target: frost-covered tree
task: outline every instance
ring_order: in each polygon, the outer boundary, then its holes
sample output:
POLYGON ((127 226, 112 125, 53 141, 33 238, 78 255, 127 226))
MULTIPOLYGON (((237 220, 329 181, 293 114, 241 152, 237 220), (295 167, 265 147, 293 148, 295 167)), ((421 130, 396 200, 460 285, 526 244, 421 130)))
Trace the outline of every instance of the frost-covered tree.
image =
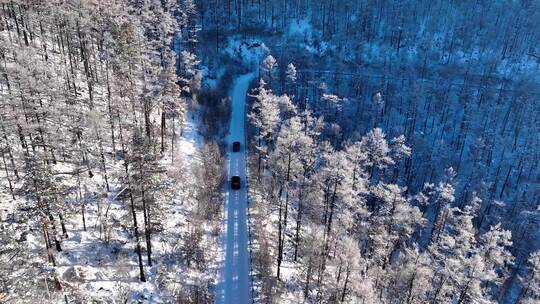
POLYGON ((396 261, 390 268, 388 292, 389 298, 404 303, 425 303, 428 299, 428 295, 431 290, 431 280, 433 273, 430 256, 427 252, 419 252, 418 247, 414 244, 411 248, 405 248, 399 257, 399 261, 396 261))
POLYGON ((297 74, 295 65, 293 63, 289 63, 287 66, 287 70, 286 72, 287 76, 287 80, 292 84, 293 84, 296 82, 297 78, 297 74))
POLYGON ((269 55, 262 61, 261 68, 264 73, 264 78, 266 78, 269 84, 272 85, 274 77, 275 69, 277 66, 277 60, 271 55, 269 55))
POLYGON ((295 65, 293 63, 289 63, 287 66, 286 75, 286 87, 285 92, 291 96, 293 97, 296 95, 296 91, 297 73, 295 65))
POLYGON ((395 163, 389 155, 391 151, 386 140, 386 136, 383 131, 379 128, 375 128, 362 137, 360 144, 360 148, 366 153, 367 157, 365 164, 368 168, 370 180, 373 176, 375 168, 382 170, 389 166, 395 163))
POLYGON ((256 100, 253 104, 252 110, 248 115, 251 122, 257 129, 257 147, 259 156, 258 157, 258 172, 260 175, 261 169, 261 163, 264 156, 268 153, 268 149, 271 147, 280 119, 279 105, 278 102, 279 98, 271 92, 272 91, 265 88, 265 82, 261 79, 257 92, 254 96, 256 100))
POLYGON ((277 194, 279 203, 278 232, 278 240, 277 275, 279 279, 280 268, 283 257, 283 250, 285 239, 285 234, 287 231, 287 224, 289 208, 289 197, 291 194, 290 188, 294 177, 301 173, 302 168, 299 158, 300 142, 297 134, 301 132, 302 126, 298 117, 293 117, 284 123, 276 139, 275 148, 269 156, 269 162, 273 176, 278 179, 279 189, 277 194))
POLYGON ((502 285, 509 276, 509 270, 513 263, 514 258, 510 251, 512 244, 510 231, 502 229, 500 224, 490 227, 490 230, 479 236, 478 246, 479 253, 483 259, 483 268, 480 268, 481 275, 479 278, 486 289, 484 292, 488 294, 491 292, 496 295, 500 294, 502 285))
MULTIPOLYGON (((101 299, 90 291, 86 293, 81 286, 89 278, 87 270, 69 264, 106 265, 112 270, 101 272, 96 280, 114 280, 119 282, 118 293, 138 270, 139 280, 155 280, 155 276, 146 276, 146 267, 155 267, 155 261, 161 258, 161 246, 154 246, 163 232, 161 223, 172 199, 169 195, 172 187, 169 172, 160 166, 169 142, 174 156, 175 121, 181 121, 185 111, 184 101, 198 91, 198 83, 181 99, 176 75, 177 57, 172 43, 179 26, 175 14, 179 10, 175 1, 83 1, 16 1, 0 3, 0 71, 0 146, 2 171, 10 181, 12 202, 8 212, 14 235, 5 242, 8 254, 19 252, 13 259, 18 275, 32 279, 26 283, 13 277, 5 277, 10 287, 0 292, 3 296, 24 301, 68 302, 101 299), (128 271, 117 269, 119 264, 132 265, 128 271), (145 252, 148 266, 142 262, 145 252)), ((3 203, 5 179, 2 174, 0 195, 3 203)), ((113 291, 110 298, 117 298, 113 291)))
POLYGON ((534 303, 540 299, 540 253, 537 251, 531 254, 528 260, 530 267, 529 274, 525 277, 521 277, 523 288, 519 295, 519 299, 525 303, 534 303))
POLYGON ((391 258, 392 252, 407 245, 409 239, 416 230, 422 226, 424 220, 418 208, 410 205, 403 195, 403 190, 396 185, 390 184, 390 185, 379 183, 372 191, 373 201, 369 202, 371 214, 370 214, 368 227, 368 251, 371 257, 384 269, 391 258))
POLYGON ((175 120, 181 127, 185 118, 186 110, 184 102, 180 98, 181 90, 177 83, 178 79, 176 72, 176 63, 175 59, 176 55, 172 50, 164 54, 164 66, 161 71, 159 77, 159 81, 162 87, 161 90, 161 118, 160 137, 161 141, 160 146, 160 152, 164 153, 166 144, 167 124, 167 120, 172 119, 170 127, 172 132, 171 141, 171 161, 174 161, 176 133, 176 127, 175 120))
POLYGON ((300 271, 302 275, 304 284, 303 289, 303 297, 306 299, 310 298, 312 290, 315 284, 317 271, 319 266, 322 262, 322 250, 321 246, 314 246, 314 244, 321 244, 323 241, 324 227, 312 224, 307 229, 308 233, 305 238, 305 242, 302 243, 300 250, 303 258, 300 271))
POLYGON ((187 51, 182 51, 180 54, 180 61, 179 59, 180 66, 179 79, 182 92, 188 93, 192 91, 193 87, 192 84, 192 80, 197 72, 197 67, 199 63, 200 63, 195 54, 191 53, 187 51))
POLYGON ((445 302, 450 301, 464 301, 461 295, 465 295, 469 290, 477 293, 480 287, 476 280, 472 286, 473 281, 472 279, 477 275, 476 268, 482 261, 476 250, 475 232, 472 221, 473 217, 469 209, 461 210, 458 208, 449 208, 445 220, 444 227, 437 241, 431 244, 429 249, 433 257, 435 275, 432 282, 434 287, 430 294, 430 301, 436 302, 439 301, 445 302))

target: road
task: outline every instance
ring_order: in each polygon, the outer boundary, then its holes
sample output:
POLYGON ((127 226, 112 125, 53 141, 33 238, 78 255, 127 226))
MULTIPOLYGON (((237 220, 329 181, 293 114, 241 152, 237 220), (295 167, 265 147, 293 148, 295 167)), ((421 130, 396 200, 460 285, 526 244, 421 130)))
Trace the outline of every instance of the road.
POLYGON ((246 212, 247 207, 246 174, 245 131, 245 102, 249 83, 255 75, 251 73, 237 77, 231 92, 232 102, 232 110, 229 134, 227 138, 228 150, 227 154, 228 182, 230 177, 236 175, 241 177, 241 190, 231 190, 229 181, 226 187, 226 237, 223 243, 225 250, 225 259, 220 281, 216 291, 216 303, 225 304, 242 304, 250 302, 250 274, 248 244, 247 217, 246 212), (238 141, 242 144, 240 152, 232 152, 231 148, 234 141, 238 141))

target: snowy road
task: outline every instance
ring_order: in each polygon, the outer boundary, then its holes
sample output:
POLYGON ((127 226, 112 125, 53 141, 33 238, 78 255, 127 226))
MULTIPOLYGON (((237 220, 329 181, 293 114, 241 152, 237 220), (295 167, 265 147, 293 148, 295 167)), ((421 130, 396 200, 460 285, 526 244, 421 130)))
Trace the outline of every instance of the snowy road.
POLYGON ((224 241, 225 253, 225 259, 220 282, 216 295, 216 303, 225 304, 242 304, 250 302, 250 280, 248 244, 247 219, 246 211, 247 207, 246 176, 245 131, 245 107, 246 95, 250 81, 255 74, 247 74, 237 78, 232 89, 232 112, 229 133, 227 138, 228 148, 227 156, 228 178, 226 201, 226 237, 224 241), (241 176, 241 189, 233 191, 230 187, 230 177, 236 175, 241 176), (232 152, 231 148, 234 141, 238 141, 242 144, 240 152, 232 152))

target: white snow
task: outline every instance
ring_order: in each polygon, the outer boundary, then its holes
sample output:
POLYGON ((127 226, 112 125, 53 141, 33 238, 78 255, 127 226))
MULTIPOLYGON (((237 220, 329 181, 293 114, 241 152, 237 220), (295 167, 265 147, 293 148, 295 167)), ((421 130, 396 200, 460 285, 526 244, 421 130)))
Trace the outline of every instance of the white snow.
POLYGON ((237 36, 233 36, 228 39, 228 43, 226 48, 224 49, 224 53, 228 55, 231 58, 237 60, 248 67, 256 67, 259 63, 269 52, 269 50, 265 44, 261 40, 252 38, 245 39, 241 39, 237 36))
POLYGON ((241 304, 250 302, 250 279, 248 245, 247 219, 246 212, 247 207, 246 174, 245 135, 245 99, 250 80, 256 75, 251 73, 239 77, 235 82, 231 93, 232 99, 232 112, 229 133, 227 138, 228 148, 227 158, 228 178, 235 175, 240 176, 242 183, 241 190, 232 190, 230 186, 226 186, 227 196, 225 209, 227 229, 223 244, 225 248, 225 259, 220 280, 216 292, 216 303, 229 304, 241 304), (241 145, 241 151, 232 153, 230 148, 233 141, 239 141, 241 145))
POLYGON ((199 124, 199 113, 188 113, 186 120, 183 127, 182 135, 179 141, 180 155, 182 155, 187 159, 194 157, 197 151, 202 145, 202 137, 198 133, 197 129, 199 124))

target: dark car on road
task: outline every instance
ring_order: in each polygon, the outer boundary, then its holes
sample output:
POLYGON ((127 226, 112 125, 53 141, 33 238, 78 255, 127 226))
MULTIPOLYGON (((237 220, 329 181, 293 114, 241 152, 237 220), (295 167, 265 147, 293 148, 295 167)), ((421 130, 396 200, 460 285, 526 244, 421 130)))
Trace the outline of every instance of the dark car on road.
POLYGON ((241 146, 240 142, 236 141, 234 143, 233 141, 232 147, 232 151, 235 152, 239 152, 240 150, 240 146, 241 146))
POLYGON ((237 190, 241 188, 241 180, 239 176, 233 176, 231 179, 231 187, 233 190, 237 190))

